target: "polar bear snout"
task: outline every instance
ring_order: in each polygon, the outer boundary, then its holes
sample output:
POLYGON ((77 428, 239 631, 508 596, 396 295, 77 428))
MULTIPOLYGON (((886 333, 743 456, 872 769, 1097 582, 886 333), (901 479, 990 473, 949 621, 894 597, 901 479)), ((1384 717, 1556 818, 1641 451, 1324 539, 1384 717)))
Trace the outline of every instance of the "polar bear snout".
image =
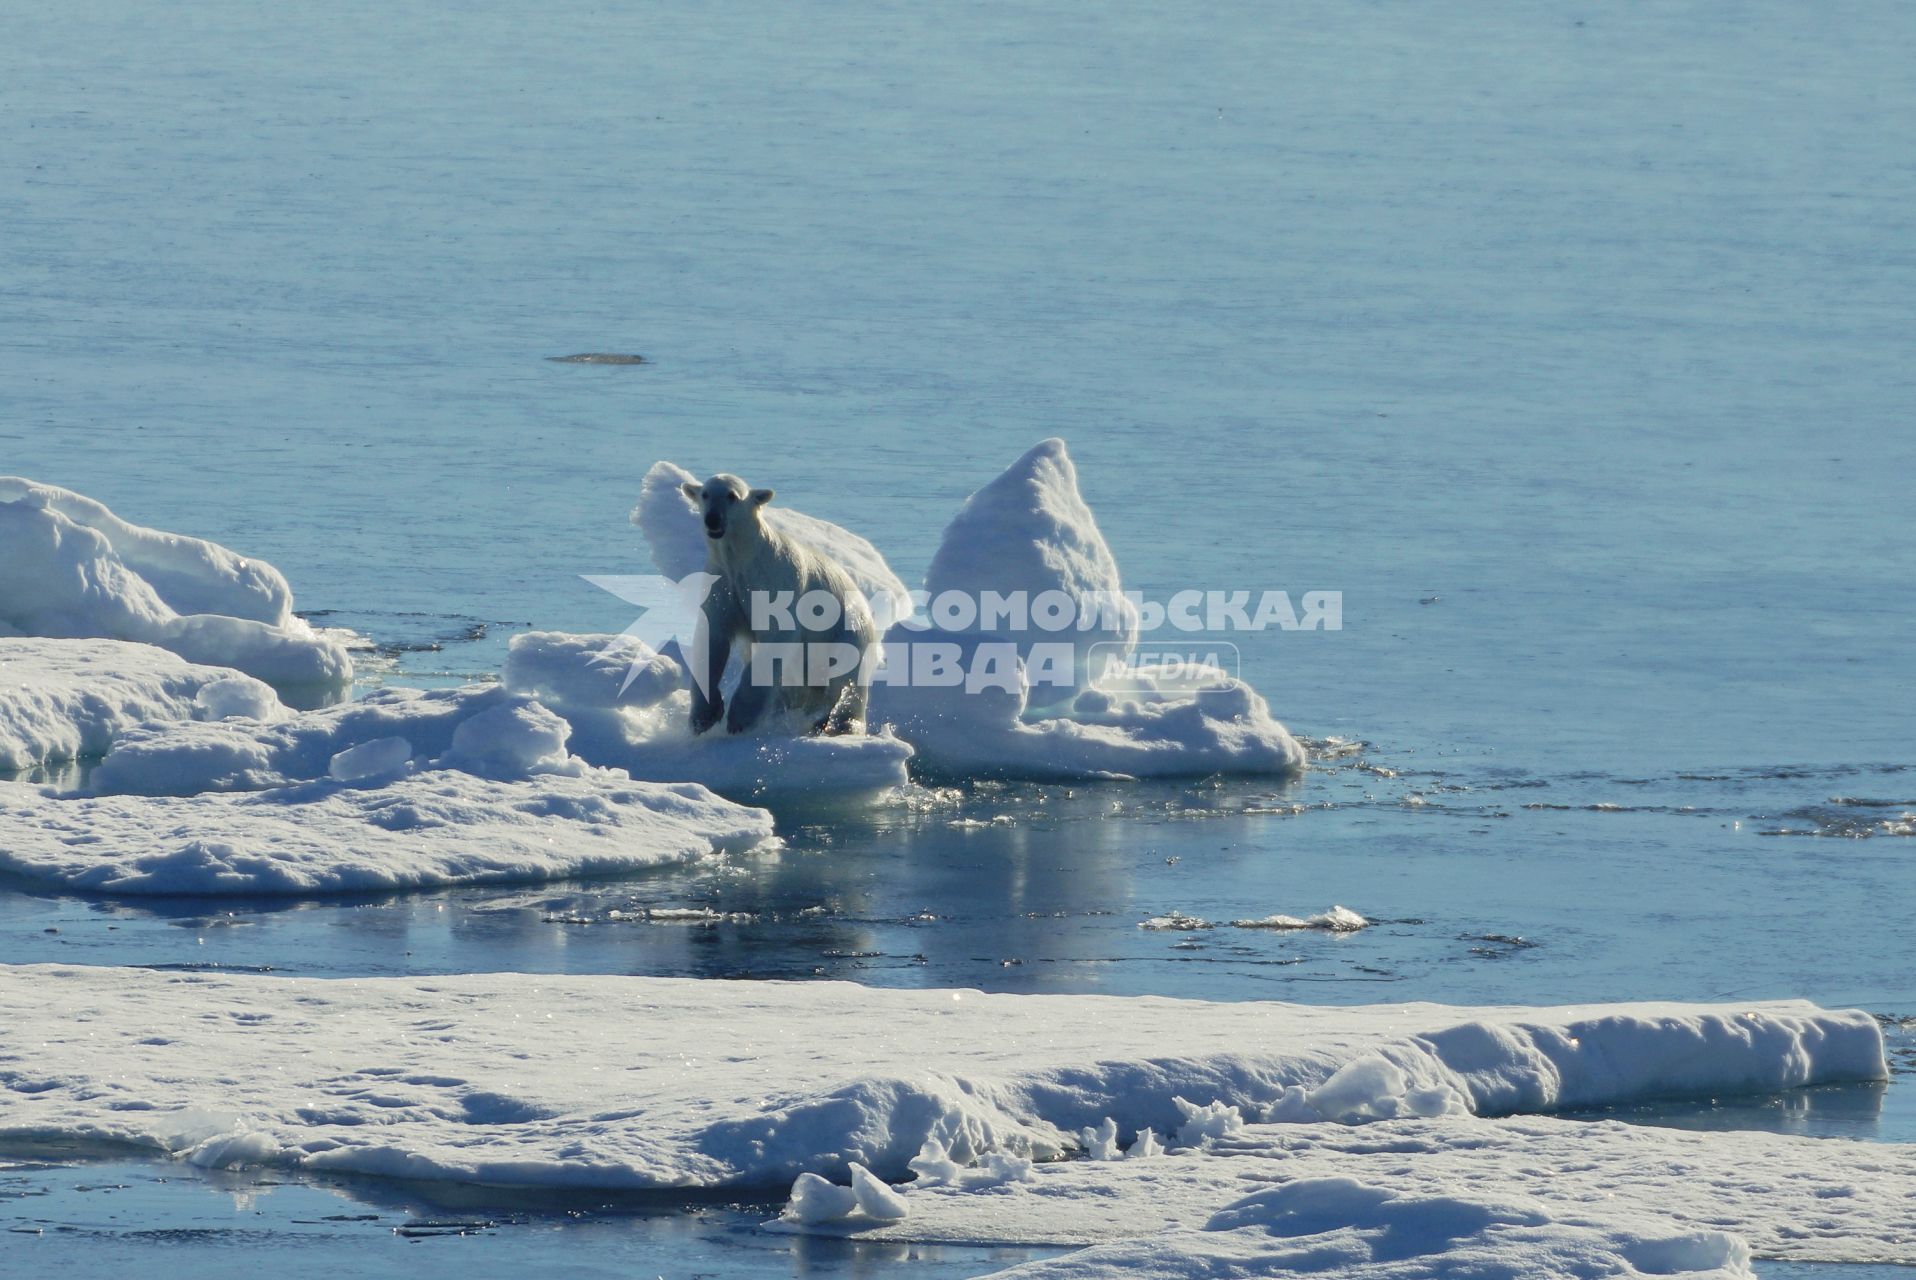
POLYGON ((724 539, 728 528, 742 515, 753 515, 775 495, 771 489, 750 489, 739 477, 719 473, 702 484, 687 480, 682 486, 683 493, 700 507, 703 524, 708 538, 715 541, 724 539))

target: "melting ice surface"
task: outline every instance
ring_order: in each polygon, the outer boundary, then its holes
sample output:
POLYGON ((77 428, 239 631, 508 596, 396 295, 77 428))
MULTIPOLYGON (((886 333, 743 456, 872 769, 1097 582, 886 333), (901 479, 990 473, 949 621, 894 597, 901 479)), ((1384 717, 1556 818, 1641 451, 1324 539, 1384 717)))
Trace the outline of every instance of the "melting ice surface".
MULTIPOLYGON (((1403 7, 1216 10, 1202 26, 1166 8, 982 12, 960 26, 903 8, 777 15, 606 11, 587 25, 475 4, 451 41, 428 10, 145 11, 113 5, 53 7, 12 31, 18 204, 0 249, 16 304, 0 309, 6 469, 91 495, 149 525, 195 533, 277 564, 319 622, 369 637, 354 665, 391 685, 458 684, 503 669, 515 633, 616 634, 631 611, 577 575, 644 571, 647 548, 622 522, 650 460, 745 472, 809 514, 864 533, 914 582, 965 495, 1036 440, 1065 433, 1116 561, 1137 588, 1342 588, 1346 630, 1242 647, 1240 673, 1300 735, 1362 743, 1291 784, 965 785, 905 813, 787 824, 778 856, 666 867, 635 879, 332 901, 79 899, 23 884, 0 901, 0 942, 9 960, 258 967, 346 977, 469 970, 850 978, 889 986, 1534 1005, 1627 997, 1745 1001, 1790 995, 1902 1017, 1916 1012, 1909 727, 1891 692, 1911 683, 1913 545, 1904 534, 1911 189, 1908 13, 1835 24, 1809 8, 1471 15, 1403 7), (1152 917, 1307 918, 1340 903, 1377 923, 1361 931, 1139 930, 1152 917), (546 355, 643 350, 638 367, 549 364, 546 355), (513 62, 509 93, 474 58, 513 62)), ((38 1240, 78 1275, 155 1266, 150 1226, 199 1227, 226 1193, 125 1212, 90 1191, 38 1240)), ((1690 1107, 1715 1121, 1909 1139, 1893 1081, 1690 1107)), ((599 1220, 420 1242, 446 1270, 592 1254, 599 1220)), ((247 1213, 195 1258, 212 1275, 328 1229, 247 1213)), ((813 1270, 905 1270, 912 1244, 778 1255, 813 1270)), ((376 1223, 377 1242, 310 1244, 317 1269, 376 1269, 401 1244, 376 1223)), ((1395 1209, 1334 1195, 1355 1251, 1395 1209)), ((265 1206, 311 1192, 251 1174, 228 1185, 265 1206)), ((620 1275, 647 1246, 731 1274, 642 1233, 602 1265, 620 1275)), ((1228 1221, 1251 1236, 1299 1206, 1260 1204, 1228 1221)), ((359 1186, 344 1213, 394 1211, 359 1186)), ((1493 1187, 1480 1221, 1512 1209, 1493 1187)))

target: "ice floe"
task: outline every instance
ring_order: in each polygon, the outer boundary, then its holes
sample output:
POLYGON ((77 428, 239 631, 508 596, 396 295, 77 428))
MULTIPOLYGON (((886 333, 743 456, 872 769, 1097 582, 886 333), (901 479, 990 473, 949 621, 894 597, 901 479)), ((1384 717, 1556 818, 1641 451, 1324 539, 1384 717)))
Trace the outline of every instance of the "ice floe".
POLYGON ((353 667, 344 647, 292 614, 292 595, 282 575, 267 563, 242 557, 211 542, 130 525, 97 502, 63 489, 13 477, 0 477, 0 543, 9 553, 0 560, 0 635, 118 639, 153 644, 197 663, 235 668, 273 684, 290 701, 311 705, 336 697, 351 683, 353 667))
POLYGON ((288 714, 267 685, 230 669, 192 664, 168 651, 147 645, 109 640, 0 639, 0 773, 18 772, 49 764, 101 756, 126 731, 149 722, 216 719, 237 716, 268 720, 288 714))
POLYGON ((1231 921, 1233 927, 1246 929, 1291 930, 1319 930, 1338 933, 1354 932, 1369 926, 1372 922, 1356 912, 1340 905, 1334 905, 1330 910, 1304 918, 1278 914, 1260 918, 1231 921))
MULTIPOLYGON (((945 532, 921 597, 1020 597, 1027 603, 1022 623, 976 613, 954 630, 936 626, 904 606, 884 638, 885 665, 874 682, 870 722, 890 726, 912 750, 913 771, 923 776, 1082 779, 1229 774, 1285 775, 1301 769, 1305 753, 1252 687, 1225 672, 1199 666, 1164 676, 1136 670, 1105 674, 1105 659, 1123 660, 1137 642, 1138 610, 1124 595, 1116 563, 1078 489, 1075 469, 1062 440, 1044 440, 972 495, 945 532), (1049 594, 1089 624, 1052 632, 1037 625, 1029 603, 1049 594), (1035 646, 1048 640, 1070 649, 1067 677, 1029 660, 1035 646), (968 674, 953 684, 928 677, 955 664, 968 674)), ((677 581, 705 567, 705 542, 694 508, 678 487, 692 474, 663 461, 648 471, 632 521, 645 535, 658 571, 677 581)), ((898 599, 907 589, 875 547, 862 537, 779 504, 766 512, 784 530, 840 560, 885 619, 881 598, 898 599)), ((660 776, 650 745, 683 751, 653 730, 638 735, 645 758, 630 765, 637 774, 660 776)), ((522 689, 556 687, 529 669, 517 678, 522 689)), ((649 651, 633 654, 627 650, 643 667, 655 662, 649 651)))
POLYGON ((771 815, 722 799, 698 784, 635 781, 623 771, 593 767, 569 751, 570 724, 541 704, 496 687, 449 691, 391 690, 358 702, 266 721, 239 718, 147 724, 124 734, 78 796, 24 785, 0 786, 0 825, 8 831, 0 869, 65 888, 113 894, 317 894, 606 875, 747 848, 772 839, 771 815))
MULTIPOLYGON (((207 1162, 226 1162, 240 1137, 250 1163, 491 1184, 615 1187, 787 1187, 802 1172, 844 1183, 854 1161, 886 1181, 904 1181, 935 1139, 949 1163, 1019 1188, 986 1165, 990 1153, 1044 1162, 1076 1152, 1082 1130, 1112 1119, 1121 1141, 1146 1129, 1231 1145, 1234 1110, 1248 1125, 1294 1090, 1335 1100, 1331 1119, 1386 1114, 1405 1081, 1353 1064, 1393 1062, 1413 1087, 1440 1088, 1473 1116, 1672 1095, 1768 1090, 1884 1075, 1883 1038, 1873 1018, 1792 1003, 1729 1006, 1637 1005, 1507 1011, 1412 1005, 1327 1009, 1282 1004, 875 989, 843 984, 498 974, 341 980, 33 965, 0 969, 0 1025, 36 1029, 0 1048, 0 1137, 123 1143, 207 1162), (1351 1092, 1359 1078, 1378 1092, 1365 1106, 1351 1092)), ((1395 1130, 1304 1124, 1275 1129, 1360 1135, 1395 1130)), ((1163 1165, 1168 1158, 1074 1164, 1104 1169, 1163 1165)), ((1037 1164, 1028 1186, 1046 1186, 1051 1166, 1037 1164)))
POLYGON ((748 848, 772 838, 770 815, 723 800, 696 784, 648 785, 605 770, 501 782, 453 770, 431 770, 368 787, 329 780, 256 792, 164 797, 128 796, 63 797, 32 786, 0 787, 0 870, 63 888, 115 895, 312 895, 611 875, 748 848))

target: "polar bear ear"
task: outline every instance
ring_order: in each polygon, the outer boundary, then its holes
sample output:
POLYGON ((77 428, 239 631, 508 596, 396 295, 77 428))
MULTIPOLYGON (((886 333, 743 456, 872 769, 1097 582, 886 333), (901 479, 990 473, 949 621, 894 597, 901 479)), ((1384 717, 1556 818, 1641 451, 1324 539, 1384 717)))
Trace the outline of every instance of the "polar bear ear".
POLYGON ((698 482, 689 480, 682 483, 681 488, 686 497, 697 500, 701 493, 701 487, 698 482))
POLYGON ((752 489, 748 499, 754 507, 762 507, 771 501, 775 494, 775 490, 768 488, 752 489))

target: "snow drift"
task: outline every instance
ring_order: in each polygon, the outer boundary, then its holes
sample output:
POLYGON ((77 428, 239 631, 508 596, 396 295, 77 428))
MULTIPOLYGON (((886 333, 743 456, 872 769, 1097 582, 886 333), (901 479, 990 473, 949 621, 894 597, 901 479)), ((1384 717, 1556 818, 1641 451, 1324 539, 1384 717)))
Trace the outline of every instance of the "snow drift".
POLYGON ((315 704, 335 698, 351 683, 353 667, 343 647, 292 615, 292 596, 284 578, 269 564, 244 558, 214 543, 128 524, 97 502, 63 489, 13 477, 0 477, 0 544, 8 552, 0 561, 0 635, 117 639, 152 644, 200 664, 231 667, 264 680, 298 703, 315 704))

